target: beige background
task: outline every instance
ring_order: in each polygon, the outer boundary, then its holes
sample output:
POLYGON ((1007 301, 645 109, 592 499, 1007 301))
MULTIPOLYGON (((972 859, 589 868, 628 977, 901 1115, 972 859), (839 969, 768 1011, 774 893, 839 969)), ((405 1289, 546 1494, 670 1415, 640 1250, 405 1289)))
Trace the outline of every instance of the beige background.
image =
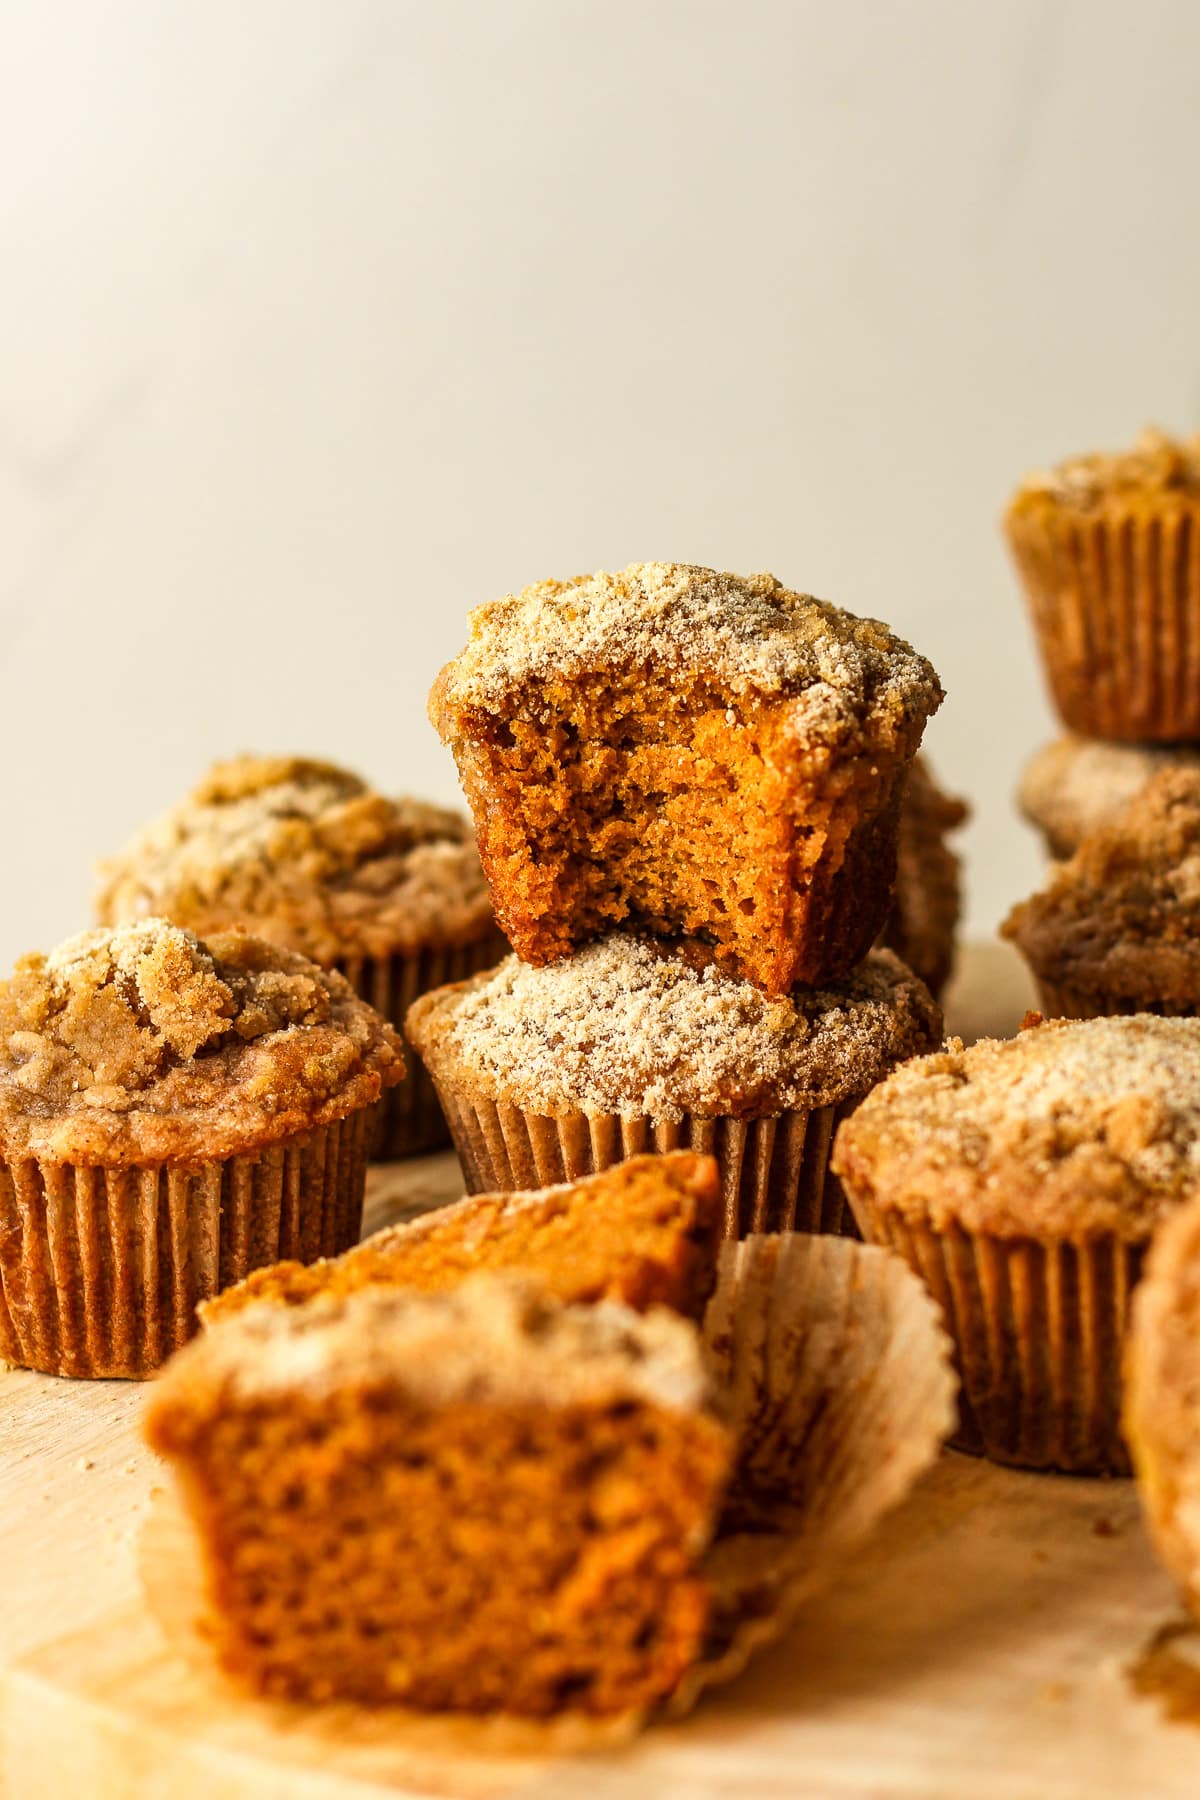
POLYGON ((1149 418, 1186 428, 1200 415, 1195 174, 1200 161, 1200 9, 1188 0, 771 4, 771 0, 421 0, 0 0, 0 830, 0 964, 87 921, 88 862, 187 787, 210 758, 242 746, 321 750, 394 787, 452 795, 454 774, 423 716, 430 677, 462 641, 467 607, 534 578, 659 556, 758 568, 896 624, 936 660, 950 696, 928 739, 939 769, 978 809, 969 841, 972 927, 986 931, 1039 867, 1008 799, 1020 761, 1050 730, 1037 669, 995 516, 1019 472, 1072 449, 1124 442, 1149 418))

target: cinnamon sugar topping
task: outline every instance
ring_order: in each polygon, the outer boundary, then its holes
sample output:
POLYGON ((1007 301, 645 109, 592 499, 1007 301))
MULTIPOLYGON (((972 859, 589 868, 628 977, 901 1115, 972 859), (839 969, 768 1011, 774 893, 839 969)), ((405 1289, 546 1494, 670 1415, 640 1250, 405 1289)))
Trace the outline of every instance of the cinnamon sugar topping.
POLYGON ((1144 494, 1167 494, 1200 495, 1200 433, 1178 441, 1155 427, 1145 429, 1131 450, 1119 453, 1095 453, 1068 458, 1051 471, 1033 473, 1025 479, 1013 502, 1014 508, 1047 498, 1088 511, 1110 498, 1119 499, 1144 494))

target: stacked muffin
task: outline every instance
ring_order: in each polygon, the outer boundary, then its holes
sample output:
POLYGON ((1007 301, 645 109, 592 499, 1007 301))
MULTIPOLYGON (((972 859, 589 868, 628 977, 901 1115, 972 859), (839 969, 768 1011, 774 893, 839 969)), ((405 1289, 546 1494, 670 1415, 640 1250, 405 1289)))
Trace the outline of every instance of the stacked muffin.
POLYGON ((407 1014, 406 1029, 439 1090, 470 1189, 524 1189, 572 1179, 643 1150, 688 1147, 712 1152, 720 1165, 728 1235, 770 1228, 840 1229, 843 1198, 826 1173, 834 1124, 898 1062, 937 1043, 942 1021, 926 987, 890 952, 871 949, 892 910, 902 799, 924 725, 943 697, 933 668, 884 626, 790 591, 769 575, 742 578, 686 565, 654 564, 533 587, 474 612, 469 647, 441 673, 431 696, 431 717, 458 760, 497 917, 516 954, 494 970, 427 995, 407 1014))
POLYGON ((1200 837, 1200 787, 1195 774, 1200 747, 1200 436, 1180 443, 1149 430, 1128 453, 1079 457, 1024 483, 1008 507, 1005 527, 1028 594, 1052 694, 1069 734, 1041 751, 1025 771, 1018 796, 1022 809, 1066 867, 1054 872, 1046 890, 1015 910, 1004 926, 1033 967, 1046 1011, 1073 1017, 1139 1011, 1194 1012, 1200 1005, 1200 907, 1193 875, 1162 852, 1162 836, 1181 844, 1200 837))

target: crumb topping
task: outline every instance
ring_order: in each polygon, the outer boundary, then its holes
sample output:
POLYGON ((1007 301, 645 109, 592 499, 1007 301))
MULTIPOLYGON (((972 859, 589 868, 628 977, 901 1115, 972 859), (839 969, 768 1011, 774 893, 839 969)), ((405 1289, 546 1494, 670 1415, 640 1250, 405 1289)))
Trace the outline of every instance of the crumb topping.
POLYGON ((510 957, 492 972, 421 998, 407 1016, 407 1033, 438 1077, 460 1075, 491 1097, 550 1117, 577 1110, 678 1120, 686 1113, 751 1117, 826 1105, 864 1091, 901 1058, 930 1048, 941 1039, 941 1014, 925 988, 889 951, 872 952, 854 975, 837 987, 798 990, 784 999, 770 999, 750 983, 722 974, 713 962, 614 933, 565 960, 537 969, 510 957))
POLYGON ((185 930, 154 917, 136 925, 81 933, 48 955, 27 955, 0 989, 0 1152, 9 1160, 33 1154, 50 1161, 127 1163, 225 1155, 326 1123, 374 1100, 403 1074, 397 1035, 354 995, 341 977, 257 939, 238 934, 203 942, 185 930))
POLYGON ((469 824, 461 814, 412 799, 391 799, 370 790, 358 776, 332 765, 304 759, 243 757, 215 765, 189 798, 137 833, 123 852, 100 866, 97 911, 104 924, 121 924, 159 913, 206 936, 239 925, 328 965, 351 955, 384 956, 428 946, 447 946, 475 938, 490 927, 490 904, 469 824))
POLYGON ((661 1307, 641 1315, 615 1301, 580 1306, 560 1304, 520 1275, 478 1274, 452 1290, 430 1295, 370 1287, 338 1300, 320 1299, 298 1307, 253 1306, 229 1318, 174 1359, 172 1380, 202 1372, 218 1407, 226 1394, 244 1398, 296 1389, 313 1395, 351 1384, 399 1386, 415 1400, 436 1406, 463 1400, 559 1407, 637 1400, 677 1411, 711 1410, 715 1404, 696 1326, 661 1307))
POLYGON ((930 1220, 937 1229, 955 1220, 967 1228, 1028 1236, 1113 1232, 1134 1240, 1148 1235, 1161 1210, 1192 1187, 1200 1176, 1200 1020, 1134 1016, 1037 1022, 1010 1040, 981 1040, 967 1050, 955 1039, 943 1052, 907 1063, 872 1092, 839 1131, 832 1165, 851 1190, 872 1193, 878 1203, 930 1220))
POLYGON ((1143 1002, 1189 1004, 1200 1001, 1200 768, 1166 768, 1150 779, 1112 822, 1085 836, 1072 860, 1055 868, 1046 887, 1013 909, 1001 930, 1017 942, 1035 970, 1049 980, 1094 994, 1143 1002))
POLYGON ((925 718, 939 706, 943 692, 931 665, 880 621, 860 618, 827 603, 789 590, 771 574, 740 576, 680 563, 648 563, 563 581, 545 580, 471 612, 471 639, 461 656, 444 671, 430 701, 434 722, 447 739, 457 735, 461 708, 493 713, 510 709, 519 690, 535 690, 548 678, 576 679, 612 670, 662 674, 669 680, 699 674, 734 698, 757 695, 794 698, 792 726, 798 736, 826 740, 898 713, 925 718))
POLYGON ((1014 509, 1047 500, 1088 512, 1109 501, 1144 496, 1180 495, 1191 499, 1200 495, 1200 433, 1178 440, 1157 428, 1147 427, 1130 450, 1118 453, 1094 453, 1068 458, 1051 470, 1032 474, 1025 479, 1012 503, 1014 509))
POLYGON ((1070 857, 1087 834, 1108 822, 1138 794, 1159 770, 1175 768, 1200 768, 1200 751, 1184 747, 1108 743, 1067 734, 1041 749, 1028 764, 1019 783, 1018 800, 1024 815, 1048 837, 1054 856, 1070 857))

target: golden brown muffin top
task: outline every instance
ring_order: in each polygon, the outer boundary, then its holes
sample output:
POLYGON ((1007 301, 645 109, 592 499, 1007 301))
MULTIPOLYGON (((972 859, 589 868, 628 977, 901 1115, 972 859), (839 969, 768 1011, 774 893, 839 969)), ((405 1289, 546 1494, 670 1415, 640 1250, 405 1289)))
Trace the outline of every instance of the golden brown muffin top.
POLYGON ((1147 1237, 1161 1212, 1190 1189, 1200 1176, 1200 1020, 1135 1016, 1032 1023, 1011 1040, 982 1039, 967 1050, 955 1039, 940 1053, 904 1064, 875 1089, 838 1131, 832 1165, 852 1194, 870 1194, 876 1204, 941 1230, 952 1224, 1005 1236, 1055 1239, 1112 1233, 1135 1242, 1147 1237))
POLYGON ((141 830, 120 854, 101 865, 96 911, 103 924, 121 924, 158 913, 205 935, 239 926, 327 965, 353 955, 383 956, 471 941, 490 928, 490 903, 469 824, 461 814, 412 799, 391 799, 370 790, 358 776, 332 765, 296 757, 243 757, 215 765, 187 799, 141 830))
POLYGON ((697 1326, 662 1308, 641 1315, 616 1302, 564 1306, 518 1274, 478 1274, 451 1291, 428 1295, 376 1287, 287 1309, 262 1303, 231 1317, 177 1354, 155 1386, 154 1408, 172 1406, 178 1398, 217 1415, 231 1402, 300 1390, 311 1396, 347 1387, 396 1387, 429 1407, 462 1401, 552 1407, 639 1401, 675 1411, 716 1411, 697 1326))
POLYGON ((1068 458, 1054 468, 1027 476, 1010 503, 1009 513, 1040 512, 1047 506, 1090 514, 1110 503, 1125 507, 1144 499, 1160 502, 1169 496, 1191 501, 1200 496, 1200 433, 1178 441, 1157 428, 1147 427, 1130 450, 1118 453, 1093 453, 1068 458))
POLYGON ((0 1155, 10 1162, 32 1156, 46 1161, 113 1166, 216 1158, 256 1148, 340 1118, 373 1100, 403 1076, 403 1060, 397 1035, 337 976, 290 952, 242 934, 219 935, 207 943, 160 918, 81 934, 47 955, 27 955, 0 989, 0 1155))
POLYGON ((1174 768, 1156 774, 1112 822, 1087 836, 1070 862, 1056 866, 1046 886, 1012 910, 1000 929, 1019 945, 1036 973, 1061 985, 1106 998, 1182 1007, 1200 1002, 1200 769, 1174 768))
POLYGON ((581 1111, 679 1120, 685 1113, 755 1117, 831 1104, 864 1091, 901 1058, 931 1048, 941 1039, 941 1014, 925 986, 888 951, 874 951, 845 983, 825 989, 799 989, 784 999, 770 999, 752 984, 721 973, 713 962, 615 933, 562 960, 538 969, 511 957, 490 972, 421 997, 409 1012, 405 1030, 440 1079, 550 1117, 581 1111))
POLYGON ((1200 768, 1200 751, 1184 747, 1109 743, 1066 734, 1040 750, 1025 767, 1018 790, 1018 803, 1026 818, 1045 835, 1052 854, 1059 858, 1070 858, 1088 834, 1111 821, 1160 770, 1181 767, 1200 768))
POLYGON ((744 577, 680 563, 647 563, 562 581, 545 580, 470 613, 471 637, 461 656, 443 670, 430 697, 430 717, 445 740, 470 732, 470 715, 505 713, 524 701, 536 708, 543 684, 618 672, 636 677, 698 678, 734 699, 765 697, 792 700, 790 723, 797 740, 834 743, 851 734, 891 738, 935 711, 944 695, 930 663, 877 620, 860 618, 820 600, 790 591, 769 573, 744 577))

